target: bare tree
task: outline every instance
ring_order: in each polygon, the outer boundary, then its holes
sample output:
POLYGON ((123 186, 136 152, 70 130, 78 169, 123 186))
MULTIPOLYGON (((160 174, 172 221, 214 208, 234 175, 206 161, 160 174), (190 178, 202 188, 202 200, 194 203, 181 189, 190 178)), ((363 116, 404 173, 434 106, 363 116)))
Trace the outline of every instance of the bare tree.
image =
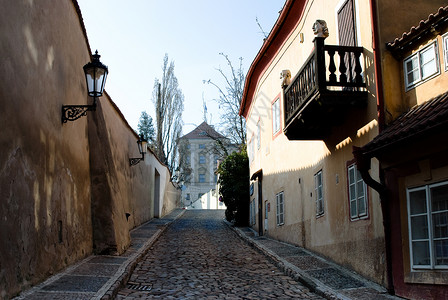
POLYGON ((220 67, 216 69, 224 79, 226 87, 222 88, 211 80, 204 80, 204 82, 215 86, 219 92, 219 99, 216 99, 222 113, 220 116, 220 125, 224 130, 226 136, 235 144, 240 146, 246 144, 246 128, 245 119, 238 114, 242 98, 243 90, 244 89, 245 75, 242 64, 243 58, 239 58, 239 63, 238 68, 235 68, 227 55, 220 53, 225 59, 230 70, 229 75, 220 67))
POLYGON ((168 54, 164 56, 162 70, 163 71, 161 80, 155 79, 153 94, 153 101, 155 105, 156 115, 156 154, 162 162, 166 164, 173 175, 178 168, 179 164, 178 153, 178 143, 182 130, 182 119, 184 96, 178 84, 178 80, 174 74, 174 62, 168 60, 168 54))

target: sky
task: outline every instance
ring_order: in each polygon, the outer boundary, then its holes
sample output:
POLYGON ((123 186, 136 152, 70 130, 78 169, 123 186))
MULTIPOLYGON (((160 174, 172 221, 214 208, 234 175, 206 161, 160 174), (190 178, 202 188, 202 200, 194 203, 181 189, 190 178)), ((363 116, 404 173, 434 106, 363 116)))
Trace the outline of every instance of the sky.
POLYGON ((162 65, 165 52, 175 65, 174 72, 184 96, 183 133, 187 134, 204 120, 204 101, 207 108, 207 123, 217 126, 220 120, 218 103, 214 100, 219 97, 218 89, 202 81, 210 79, 220 87, 225 88, 223 77, 216 69, 221 67, 227 75, 229 71, 225 58, 218 53, 227 54, 234 66, 238 67, 240 57, 243 57, 243 67, 245 74, 263 44, 264 33, 269 33, 278 17, 285 0, 228 0, 224 1, 210 0, 172 0, 168 1, 144 0, 123 1, 119 0, 78 0, 92 52, 99 51, 101 62, 108 66, 109 72, 105 89, 121 111, 132 128, 136 130, 141 113, 145 111, 154 119, 154 106, 152 100, 152 95, 155 79, 162 77, 162 65))

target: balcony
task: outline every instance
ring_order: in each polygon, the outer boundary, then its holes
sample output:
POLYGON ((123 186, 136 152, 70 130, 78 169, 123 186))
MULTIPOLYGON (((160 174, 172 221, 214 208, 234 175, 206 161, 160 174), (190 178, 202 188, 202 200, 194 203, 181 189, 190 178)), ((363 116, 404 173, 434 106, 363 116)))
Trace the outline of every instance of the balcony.
POLYGON ((316 37, 313 51, 298 73, 291 81, 289 85, 284 86, 284 107, 285 123, 284 134, 291 140, 322 140, 330 136, 334 127, 343 124, 346 117, 357 109, 367 107, 367 91, 363 75, 365 68, 360 59, 364 48, 359 47, 324 45, 324 38, 316 37))

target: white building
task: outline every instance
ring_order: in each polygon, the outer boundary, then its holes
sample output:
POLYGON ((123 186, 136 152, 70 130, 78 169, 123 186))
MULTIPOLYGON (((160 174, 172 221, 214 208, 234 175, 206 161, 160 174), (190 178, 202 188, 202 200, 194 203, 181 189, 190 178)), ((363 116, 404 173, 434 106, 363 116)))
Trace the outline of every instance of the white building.
POLYGON ((216 209, 225 208, 225 205, 219 203, 216 190, 217 176, 216 172, 218 159, 222 159, 224 152, 222 146, 226 147, 230 153, 235 147, 231 146, 229 140, 219 133, 211 126, 203 122, 191 132, 181 137, 185 150, 185 154, 180 155, 186 155, 185 163, 181 171, 183 179, 182 200, 183 206, 191 208, 216 209), (203 197, 203 202, 199 199, 203 197))

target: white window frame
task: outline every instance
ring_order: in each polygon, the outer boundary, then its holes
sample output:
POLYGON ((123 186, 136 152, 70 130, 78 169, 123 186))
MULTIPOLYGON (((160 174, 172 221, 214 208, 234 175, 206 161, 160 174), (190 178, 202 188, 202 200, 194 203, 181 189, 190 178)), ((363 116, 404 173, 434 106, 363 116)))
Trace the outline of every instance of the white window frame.
POLYGON ((439 65, 437 41, 436 40, 431 43, 425 47, 404 59, 403 64, 403 68, 404 76, 406 91, 407 91, 424 82, 439 74, 440 74, 440 69, 439 65), (434 62, 436 68, 434 72, 429 74, 423 74, 422 58, 422 54, 432 50, 434 54, 434 62), (411 73, 407 68, 407 62, 415 60, 416 64, 415 68, 411 71, 418 71, 418 76, 413 82, 408 82, 408 74, 411 73))
POLYGON ((251 225, 255 225, 256 223, 256 210, 255 212, 256 207, 256 203, 255 199, 253 199, 250 204, 250 223, 251 225))
POLYGON ((284 225, 284 218, 285 220, 284 211, 284 193, 283 191, 276 194, 276 205, 277 209, 276 210, 276 214, 277 226, 281 226, 284 225))
POLYGON ((322 170, 321 170, 314 175, 315 187, 315 192, 316 212, 316 217, 318 217, 323 216, 325 211, 324 204, 324 199, 323 178, 323 174, 322 170), (320 184, 319 181, 319 177, 320 179, 320 184), (321 208, 320 210, 318 209, 321 208))
POLYGON ((368 217, 368 203, 367 186, 363 180, 360 173, 357 169, 356 164, 351 164, 353 165, 348 166, 347 173, 348 178, 347 179, 349 195, 349 201, 350 219, 355 220, 364 219, 368 217), (362 202, 364 206, 364 211, 360 213, 359 206, 360 202, 362 202))
POLYGON ((443 46, 444 63, 445 67, 445 71, 448 71, 448 33, 447 33, 442 36, 443 46))
MULTIPOLYGON (((433 219, 436 214, 448 213, 448 209, 434 212, 432 206, 431 189, 446 185, 448 185, 448 181, 407 189, 407 199, 408 219, 409 241, 410 259, 411 269, 418 270, 426 269, 430 270, 435 269, 448 269, 448 263, 445 265, 436 265, 436 251, 434 241, 437 240, 443 240, 448 242, 448 236, 441 238, 434 238, 434 232, 433 219), (420 264, 414 264, 414 252, 413 243, 415 242, 427 242, 429 247, 428 248, 430 263, 426 265, 420 264), (419 191, 425 191, 425 212, 419 212, 412 214, 411 209, 411 201, 410 194, 419 191), (427 238, 419 238, 413 239, 412 230, 412 218, 424 217, 426 217, 425 221, 427 226, 425 227, 420 226, 419 229, 426 228, 427 238)), ((448 226, 448 217, 445 220, 445 226, 448 226)))
POLYGON ((205 155, 201 154, 199 156, 199 163, 201 164, 205 164, 206 163, 206 159, 205 155))
POLYGON ((276 135, 281 129, 281 114, 280 101, 280 97, 278 97, 272 104, 272 121, 273 135, 276 135))

